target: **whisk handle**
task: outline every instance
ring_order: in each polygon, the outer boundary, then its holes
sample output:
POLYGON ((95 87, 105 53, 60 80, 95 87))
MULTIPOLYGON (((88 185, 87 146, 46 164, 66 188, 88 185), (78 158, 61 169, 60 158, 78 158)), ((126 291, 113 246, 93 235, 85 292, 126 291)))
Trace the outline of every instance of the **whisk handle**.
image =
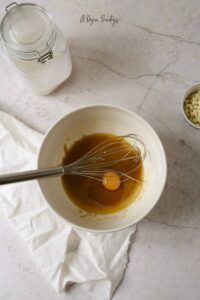
POLYGON ((63 167, 54 167, 52 168, 47 168, 35 170, 26 171, 22 172, 14 173, 12 174, 0 175, 0 185, 6 184, 19 182, 24 181, 37 179, 45 177, 57 176, 61 176, 65 174, 64 169, 63 167))

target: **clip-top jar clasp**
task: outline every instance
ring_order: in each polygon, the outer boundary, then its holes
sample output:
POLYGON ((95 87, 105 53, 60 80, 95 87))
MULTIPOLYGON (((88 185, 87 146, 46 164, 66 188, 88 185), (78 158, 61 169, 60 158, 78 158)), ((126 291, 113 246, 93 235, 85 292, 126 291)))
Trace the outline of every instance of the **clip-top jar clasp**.
POLYGON ((13 2, 11 3, 5 7, 6 12, 8 13, 8 8, 14 5, 16 5, 17 7, 18 3, 17 2, 13 2))
POLYGON ((40 54, 37 50, 37 52, 39 56, 38 62, 42 63, 43 64, 48 60, 52 59, 53 57, 53 53, 51 48, 48 44, 47 42, 46 45, 48 47, 49 51, 42 55, 40 55, 40 54))

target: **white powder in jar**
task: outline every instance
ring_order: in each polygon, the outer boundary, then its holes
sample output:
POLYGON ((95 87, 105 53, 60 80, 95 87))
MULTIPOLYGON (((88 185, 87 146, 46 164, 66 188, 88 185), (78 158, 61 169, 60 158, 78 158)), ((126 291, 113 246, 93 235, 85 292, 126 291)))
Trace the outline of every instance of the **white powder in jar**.
POLYGON ((33 93, 39 95, 44 95, 49 93, 69 77, 72 69, 72 63, 66 39, 62 33, 55 24, 53 24, 47 12, 40 6, 25 3, 12 6, 1 22, 1 32, 4 42, 2 47, 5 55, 8 59, 15 67, 16 72, 24 85, 33 93))

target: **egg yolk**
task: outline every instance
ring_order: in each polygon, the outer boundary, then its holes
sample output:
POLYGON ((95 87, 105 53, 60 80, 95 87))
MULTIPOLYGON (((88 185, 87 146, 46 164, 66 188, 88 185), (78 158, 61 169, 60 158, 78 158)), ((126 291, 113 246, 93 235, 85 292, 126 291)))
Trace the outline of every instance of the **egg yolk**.
POLYGON ((121 182, 120 180, 120 176, 116 173, 111 171, 107 172, 103 175, 103 177, 102 182, 104 187, 108 190, 113 191, 117 190, 120 186, 121 182))

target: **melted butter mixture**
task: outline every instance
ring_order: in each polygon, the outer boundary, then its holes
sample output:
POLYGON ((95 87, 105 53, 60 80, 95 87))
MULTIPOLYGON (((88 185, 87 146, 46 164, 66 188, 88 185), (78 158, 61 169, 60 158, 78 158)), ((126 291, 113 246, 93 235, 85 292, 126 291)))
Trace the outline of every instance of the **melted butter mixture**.
MULTIPOLYGON (((109 190, 105 188, 104 184, 100 181, 75 175, 64 175, 62 178, 62 183, 65 191, 71 200, 79 207, 87 212, 97 214, 110 214, 122 210, 132 203, 136 198, 142 187, 143 169, 141 161, 136 162, 128 160, 121 162, 114 166, 115 169, 121 170, 124 172, 131 172, 130 175, 138 181, 128 180, 120 183, 119 187, 115 190, 109 190), (131 171, 136 168, 137 167, 136 171, 131 171)), ((110 143, 110 139, 114 135, 106 133, 100 133, 81 137, 82 138, 74 143, 70 149, 65 148, 65 155, 61 164, 66 165, 75 161, 83 156, 101 142, 109 138, 108 143, 110 143)), ((122 157, 121 153, 117 152, 111 154, 108 159, 118 159, 122 157)), ((136 150, 132 146, 129 155, 132 156, 136 154, 136 150)), ((130 146, 123 138, 122 141, 125 146, 130 146)), ((88 165, 87 169, 89 169, 88 165)))

